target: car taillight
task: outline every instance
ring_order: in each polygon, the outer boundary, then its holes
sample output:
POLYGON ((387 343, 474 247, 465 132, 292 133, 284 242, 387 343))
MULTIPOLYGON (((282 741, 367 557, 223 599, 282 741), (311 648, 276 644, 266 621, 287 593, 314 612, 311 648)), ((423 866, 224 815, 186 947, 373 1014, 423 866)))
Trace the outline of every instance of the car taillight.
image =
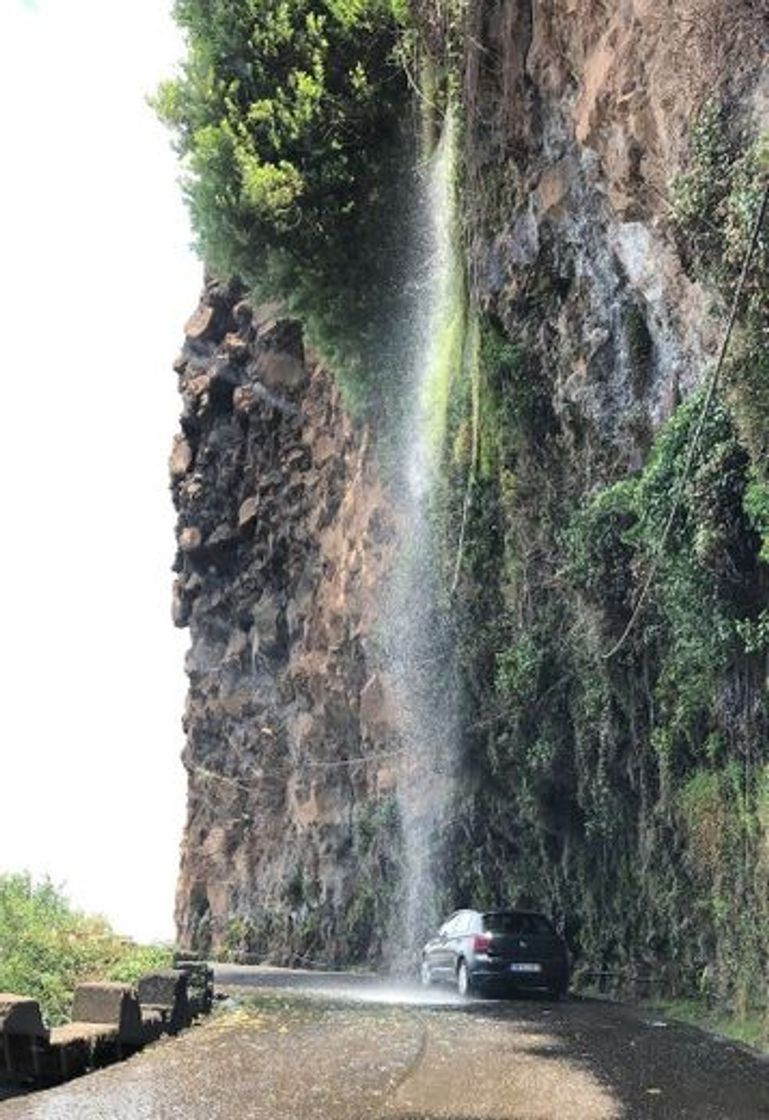
POLYGON ((490 934, 475 934, 473 937, 473 944, 472 942, 473 951, 477 953, 487 953, 491 946, 492 940, 490 934))

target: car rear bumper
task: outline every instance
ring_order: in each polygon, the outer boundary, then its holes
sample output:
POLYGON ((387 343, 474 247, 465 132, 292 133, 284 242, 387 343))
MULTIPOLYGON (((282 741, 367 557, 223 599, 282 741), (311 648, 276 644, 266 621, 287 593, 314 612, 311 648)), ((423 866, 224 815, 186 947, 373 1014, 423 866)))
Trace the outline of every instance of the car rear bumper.
POLYGON ((469 970, 472 981, 478 986, 506 986, 524 989, 546 989, 564 992, 568 989, 569 973, 562 961, 540 961, 541 970, 537 972, 522 972, 512 970, 510 966, 514 963, 506 959, 495 960, 491 959, 476 959, 469 970))

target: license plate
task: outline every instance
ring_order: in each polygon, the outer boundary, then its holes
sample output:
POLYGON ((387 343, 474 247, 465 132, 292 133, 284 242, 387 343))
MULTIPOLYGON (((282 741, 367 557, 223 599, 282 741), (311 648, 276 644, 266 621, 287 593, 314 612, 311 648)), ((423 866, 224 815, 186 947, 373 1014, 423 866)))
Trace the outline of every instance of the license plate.
POLYGON ((517 973, 538 973, 542 971, 542 967, 540 963, 515 962, 509 965, 509 971, 517 973))

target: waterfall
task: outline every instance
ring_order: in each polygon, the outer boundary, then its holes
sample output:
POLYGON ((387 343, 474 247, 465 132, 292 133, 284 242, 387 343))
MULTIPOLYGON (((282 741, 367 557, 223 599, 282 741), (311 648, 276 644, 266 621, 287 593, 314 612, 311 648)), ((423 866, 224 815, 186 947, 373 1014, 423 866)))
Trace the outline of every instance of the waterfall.
POLYGON ((446 591, 437 521, 448 404, 452 381, 461 370, 464 327, 464 298, 462 272, 455 244, 454 126, 449 116, 444 123, 441 139, 424 170, 420 220, 403 351, 406 368, 398 441, 399 469, 396 480, 402 530, 400 557, 389 620, 392 669, 399 704, 404 748, 398 788, 402 828, 404 907, 401 935, 403 952, 410 953, 435 921, 440 903, 440 885, 434 869, 434 852, 451 811, 458 743, 458 716, 453 645, 446 621, 446 591))

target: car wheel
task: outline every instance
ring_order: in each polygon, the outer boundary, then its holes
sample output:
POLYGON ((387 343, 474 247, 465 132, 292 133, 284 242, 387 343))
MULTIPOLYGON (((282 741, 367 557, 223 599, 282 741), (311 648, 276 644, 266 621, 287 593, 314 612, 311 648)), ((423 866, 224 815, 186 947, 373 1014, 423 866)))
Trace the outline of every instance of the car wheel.
POLYGON ((432 986, 433 982, 433 978, 432 971, 427 960, 422 960, 420 974, 422 986, 426 988, 432 986))
POLYGON ((561 998, 563 994, 562 988, 559 986, 555 986, 548 988, 546 994, 548 999, 553 1002, 558 1002, 561 998))
POLYGON ((473 988, 470 976, 467 967, 466 963, 463 959, 459 965, 457 971, 457 989, 460 996, 465 997, 469 997, 472 993, 473 988))

